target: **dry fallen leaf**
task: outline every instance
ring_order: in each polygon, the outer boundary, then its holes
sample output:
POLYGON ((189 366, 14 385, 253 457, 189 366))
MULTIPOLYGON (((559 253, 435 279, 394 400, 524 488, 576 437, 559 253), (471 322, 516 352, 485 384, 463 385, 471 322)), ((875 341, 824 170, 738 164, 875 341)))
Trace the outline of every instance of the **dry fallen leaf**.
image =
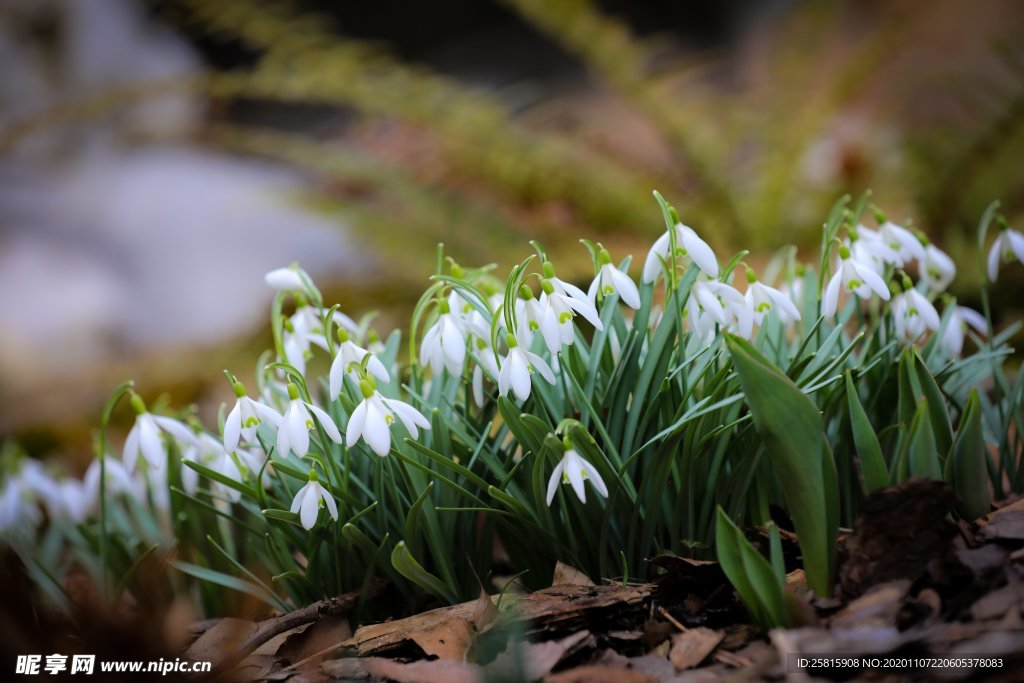
POLYGON ((290 634, 276 652, 277 657, 287 661, 289 665, 301 662, 300 670, 312 670, 316 669, 332 645, 337 645, 351 637, 352 632, 347 618, 342 616, 328 616, 297 632, 290 634))
POLYGON ((463 660, 474 639, 475 630, 471 622, 462 617, 454 616, 431 627, 416 631, 410 634, 411 639, 429 656, 435 656, 440 659, 451 660, 463 660))
POLYGON ((224 618, 201 635, 185 652, 184 657, 194 661, 206 661, 219 662, 223 660, 254 634, 258 627, 256 623, 248 619, 232 618, 224 618))
POLYGON ((492 598, 481 588, 480 595, 475 605, 471 620, 472 624, 478 632, 482 632, 492 624, 499 615, 498 610, 492 598))
POLYGON ((714 651, 724 637, 723 632, 702 627, 688 629, 673 635, 669 658, 676 669, 680 671, 697 666, 714 651))
POLYGON ((382 658, 367 658, 362 661, 366 671, 374 677, 392 680, 398 683, 436 683, 440 681, 447 683, 480 683, 483 679, 481 669, 478 665, 452 660, 421 660, 408 663, 404 663, 382 658))
POLYGON ((595 586, 594 582, 581 571, 558 560, 555 567, 552 583, 552 586, 565 585, 595 586))
POLYGON ((650 683, 657 680, 643 673, 622 668, 603 665, 585 665, 550 675, 545 679, 545 683, 650 683))

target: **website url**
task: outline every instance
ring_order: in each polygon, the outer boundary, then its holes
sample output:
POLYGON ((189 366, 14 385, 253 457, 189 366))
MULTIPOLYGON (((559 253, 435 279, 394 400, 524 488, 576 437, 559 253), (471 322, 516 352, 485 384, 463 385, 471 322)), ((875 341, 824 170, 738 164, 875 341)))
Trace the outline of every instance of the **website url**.
MULTIPOLYGON (((43 655, 39 654, 17 655, 15 675, 37 675, 44 674, 53 675, 66 672, 73 675, 93 675, 97 668, 97 663, 95 654, 78 654, 70 656, 59 654, 43 655)), ((209 673, 212 669, 212 662, 176 659, 168 661, 162 658, 158 660, 128 661, 98 661, 98 669, 103 673, 158 673, 165 676, 171 673, 209 673)))

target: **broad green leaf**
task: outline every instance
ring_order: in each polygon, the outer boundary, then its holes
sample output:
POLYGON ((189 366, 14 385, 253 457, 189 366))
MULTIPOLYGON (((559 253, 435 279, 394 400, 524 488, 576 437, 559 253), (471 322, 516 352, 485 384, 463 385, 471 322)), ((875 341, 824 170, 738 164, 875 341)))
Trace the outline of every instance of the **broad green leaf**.
POLYGON ((962 501, 957 509, 964 519, 973 520, 989 512, 991 508, 992 496, 990 489, 987 465, 987 452, 984 440, 978 393, 976 389, 971 392, 966 404, 947 464, 947 479, 953 486, 962 501))
POLYGON ((764 439, 768 455, 779 481, 783 483, 782 492, 800 541, 809 587, 820 595, 829 597, 833 589, 838 513, 838 489, 834 463, 825 436, 822 417, 814 403, 787 377, 744 340, 729 334, 726 341, 758 432, 764 439))
POLYGON ((391 562, 394 568, 403 576, 430 593, 453 604, 458 601, 457 596, 448 589, 440 579, 426 570, 413 556, 406 546, 405 541, 399 541, 392 552, 391 557, 391 562))
POLYGON ((788 625, 784 581, 778 576, 769 561, 762 556, 745 537, 743 533, 732 521, 720 506, 716 523, 716 548, 719 560, 724 572, 739 594, 744 604, 761 627, 765 629, 788 625))
POLYGON ((910 430, 910 444, 908 454, 909 475, 938 479, 942 479, 942 470, 936 446, 936 442, 931 422, 928 416, 928 401, 922 398, 916 409, 910 430))
POLYGON ((853 437, 861 472, 863 491, 867 493, 888 486, 889 474, 877 435, 862 405, 850 371, 846 372, 846 394, 853 437))

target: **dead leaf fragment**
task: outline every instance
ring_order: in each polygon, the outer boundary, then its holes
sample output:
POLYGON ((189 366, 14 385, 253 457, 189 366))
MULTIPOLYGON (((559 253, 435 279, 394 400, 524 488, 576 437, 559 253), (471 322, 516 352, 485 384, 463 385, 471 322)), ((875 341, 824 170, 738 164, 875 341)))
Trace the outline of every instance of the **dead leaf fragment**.
POLYGON ((550 675, 545 679, 545 683, 652 683, 655 679, 643 673, 626 669, 604 665, 585 665, 550 675))
POLYGON ((235 651, 255 633, 258 627, 256 623, 248 619, 232 618, 224 618, 206 631, 185 651, 185 657, 194 661, 208 661, 219 662, 235 651))
POLYGON ((441 680, 447 683, 480 683, 483 679, 481 668, 474 664, 451 660, 421 660, 408 663, 404 663, 382 658, 367 658, 362 661, 367 672, 373 677, 391 680, 401 683, 436 683, 441 680))
POLYGON ((276 653, 278 658, 285 660, 291 665, 302 661, 299 671, 315 670, 329 652, 332 645, 337 645, 351 637, 352 632, 347 618, 342 616, 329 616, 309 626, 300 632, 291 634, 279 648, 276 653))
POLYGON ((678 672, 697 666, 717 647, 724 637, 723 632, 702 627, 688 629, 673 635, 669 658, 678 672))
POLYGON ((552 583, 553 586, 566 585, 595 586, 594 582, 581 571, 558 560, 555 567, 552 583))
POLYGON ((481 588, 480 595, 476 603, 471 619, 473 625, 477 631, 483 631, 491 625, 497 618, 499 614, 498 610, 492 598, 481 588))
POLYGON ((470 621, 462 617, 455 616, 429 628, 414 632, 409 636, 428 656, 435 656, 440 659, 463 660, 467 651, 473 642, 475 630, 470 621))

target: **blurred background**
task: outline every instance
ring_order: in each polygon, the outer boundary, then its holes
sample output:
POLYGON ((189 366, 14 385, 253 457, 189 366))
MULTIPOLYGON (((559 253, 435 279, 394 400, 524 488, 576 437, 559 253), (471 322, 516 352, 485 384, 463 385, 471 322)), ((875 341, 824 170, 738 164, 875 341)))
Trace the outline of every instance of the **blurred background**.
MULTIPOLYGON (((528 239, 540 239, 556 256, 561 274, 588 280, 590 260, 577 238, 601 239, 617 257, 643 254, 664 228, 650 189, 658 188, 723 256, 747 247, 763 258, 789 242, 811 259, 826 211, 839 196, 872 188, 874 200, 897 222, 913 222, 954 256, 961 272, 952 292, 970 305, 978 294, 976 224, 988 201, 999 198, 1012 226, 1024 228, 1024 7, 1018 2, 741 0, 699 1, 475 0, 343 2, 320 0, 0 0, 0 438, 14 438, 35 456, 60 455, 75 474, 86 464, 102 401, 120 380, 134 377, 145 397, 165 392, 177 406, 197 402, 210 425, 229 390, 219 371, 227 366, 245 380, 269 339, 266 271, 298 260, 350 315, 379 309, 382 330, 401 323, 432 273, 437 241, 462 265, 510 264, 528 254, 528 239)), ((1022 269, 1006 269, 993 295, 998 318, 1019 318, 1022 269)))

